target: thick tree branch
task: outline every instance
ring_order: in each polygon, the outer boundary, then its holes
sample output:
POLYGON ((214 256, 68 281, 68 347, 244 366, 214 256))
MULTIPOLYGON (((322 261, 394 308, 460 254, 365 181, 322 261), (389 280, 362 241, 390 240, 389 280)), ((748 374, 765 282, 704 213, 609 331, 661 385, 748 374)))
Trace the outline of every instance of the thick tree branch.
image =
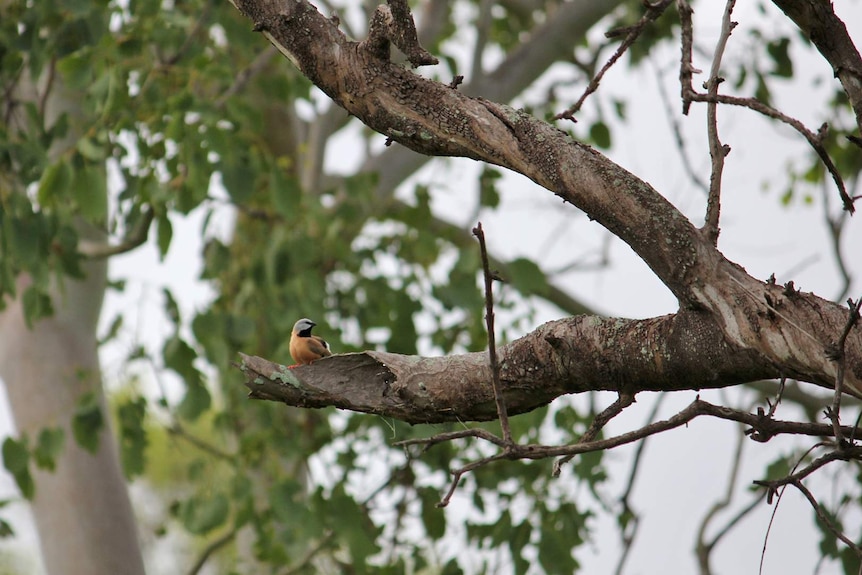
MULTIPOLYGON (((846 309, 812 295, 761 283, 727 260, 694 225, 650 186, 599 153, 544 122, 504 105, 469 97, 445 85, 421 78, 381 57, 378 51, 348 40, 329 19, 324 18, 308 2, 293 0, 268 5, 253 0, 236 0, 240 10, 325 93, 367 125, 415 151, 431 155, 467 157, 510 168, 575 205, 631 246, 675 295, 683 308, 708 312, 694 322, 692 312, 681 313, 673 321, 691 321, 711 335, 709 342, 679 341, 668 359, 685 361, 731 347, 747 357, 754 369, 737 374, 736 383, 780 375, 833 387, 837 368, 824 351, 846 324, 846 309)), ((862 334, 856 329, 846 341, 845 389, 857 393, 862 389, 862 334)), ((657 371, 651 365, 641 365, 641 372, 624 370, 625 378, 591 382, 602 388, 615 389, 657 371)), ((640 341, 620 342, 618 333, 611 331, 591 349, 615 349, 607 344, 637 345, 640 341)), ((714 380, 700 382, 696 376, 684 387, 715 386, 714 380)), ((571 363, 590 356, 573 353, 562 357, 571 363)), ((693 365, 685 377, 704 372, 702 366, 693 365)), ((652 384, 661 390, 674 387, 665 380, 652 384)), ((638 345, 622 357, 637 356, 641 350, 638 345)), ((578 369, 574 366, 568 373, 557 374, 569 379, 578 369)), ((731 366, 718 363, 719 373, 731 366)), ((553 398, 545 393, 539 405, 553 398)), ((728 376, 723 383, 728 386, 734 378, 728 376)))
MULTIPOLYGON (((632 395, 641 391, 666 391, 722 387, 777 376, 779 371, 764 357, 728 345, 708 314, 692 311, 646 320, 629 320, 583 316, 547 323, 528 335, 498 349, 502 390, 508 412, 513 415, 533 410, 562 395, 593 390, 610 390, 632 395)), ((266 360, 243 355, 242 367, 252 397, 284 402, 292 406, 317 408, 328 406, 388 416, 415 424, 451 421, 487 421, 498 417, 486 352, 447 357, 425 358, 370 351, 364 353, 339 355, 291 370, 266 360)))
POLYGON ((812 42, 832 67, 835 76, 841 83, 854 111, 858 128, 862 131, 862 58, 847 31, 845 24, 838 18, 833 9, 832 3, 820 0, 773 0, 774 4, 786 14, 812 42))

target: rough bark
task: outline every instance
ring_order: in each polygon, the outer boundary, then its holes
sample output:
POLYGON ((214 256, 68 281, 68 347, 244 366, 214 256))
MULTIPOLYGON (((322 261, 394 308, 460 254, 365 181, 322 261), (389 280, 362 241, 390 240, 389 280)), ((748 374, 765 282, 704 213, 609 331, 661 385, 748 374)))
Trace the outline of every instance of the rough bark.
MULTIPOLYGON (((769 375, 784 375, 827 387, 834 387, 837 368, 835 345, 850 316, 845 307, 787 288, 768 284, 751 277, 741 267, 725 259, 711 241, 656 190, 604 156, 548 124, 511 107, 468 96, 445 85, 425 79, 389 61, 376 36, 374 42, 352 42, 306 1, 263 2, 255 0, 236 0, 236 5, 264 35, 328 96, 368 126, 410 149, 429 155, 466 157, 502 166, 522 174, 588 214, 629 245, 677 297, 692 334, 720 330, 721 344, 734 353, 718 355, 709 368, 727 376, 722 385, 738 384, 769 375), (730 360, 744 356, 754 369, 737 373, 730 360)), ((844 390, 856 395, 862 394, 862 329, 851 330, 841 357, 845 363, 844 390)), ((717 340, 675 340, 666 336, 663 342, 676 365, 686 365, 686 358, 712 358, 717 340)), ((620 349, 638 350, 640 333, 635 329, 622 338, 614 331, 601 333, 593 352, 613 353, 620 349)), ((578 367, 590 358, 572 344, 553 361, 574 380, 578 367)), ((463 388, 464 382, 449 376, 474 361, 469 355, 446 358, 446 369, 436 375, 443 384, 463 388)), ((576 390, 611 388, 619 383, 595 378, 576 390)), ((632 370, 627 373, 634 382, 649 372, 632 370)), ((695 389, 706 385, 696 376, 688 387, 695 389)), ((548 369, 537 360, 529 368, 548 369)), ((339 376, 344 388, 350 374, 339 376)))

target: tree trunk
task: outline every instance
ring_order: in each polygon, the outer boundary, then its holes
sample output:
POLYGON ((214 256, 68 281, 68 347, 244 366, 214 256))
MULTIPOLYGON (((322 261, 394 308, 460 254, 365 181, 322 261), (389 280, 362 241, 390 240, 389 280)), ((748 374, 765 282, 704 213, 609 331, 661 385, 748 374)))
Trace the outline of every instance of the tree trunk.
MULTIPOLYGON (((0 316, 0 375, 5 383, 17 431, 34 440, 45 427, 62 427, 66 433, 64 447, 53 472, 34 470, 35 496, 31 503, 46 571, 49 575, 139 575, 145 572, 137 536, 135 520, 118 457, 117 443, 110 429, 110 419, 103 395, 97 349, 97 325, 106 284, 107 264, 104 260, 84 264, 86 279, 82 281, 65 280, 54 286, 52 297, 54 315, 28 328, 20 300, 9 302, 8 307, 0 316), (71 424, 79 399, 88 392, 96 394, 106 424, 101 431, 97 450, 94 455, 79 446, 72 435, 71 424)), ((64 110, 73 118, 81 116, 77 104, 84 96, 68 89, 55 77, 45 108, 45 126, 51 126, 64 110)), ((18 104, 16 112, 23 113, 23 103, 40 101, 36 82, 22 77, 14 96, 18 104)), ((77 142, 79 135, 73 127, 63 140, 52 145, 50 157, 55 158, 77 142)), ((82 239, 105 241, 102 232, 82 224, 79 228, 82 239)), ((19 295, 30 280, 23 275, 18 278, 19 295)), ((24 121, 10 121, 10 126, 27 125, 24 121)), ((14 173, 8 181, 16 182, 14 173)))

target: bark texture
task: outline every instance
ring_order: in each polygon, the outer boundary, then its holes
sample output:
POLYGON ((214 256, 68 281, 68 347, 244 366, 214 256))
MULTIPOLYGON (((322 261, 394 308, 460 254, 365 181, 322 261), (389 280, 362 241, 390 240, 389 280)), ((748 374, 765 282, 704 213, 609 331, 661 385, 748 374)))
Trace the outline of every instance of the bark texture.
MULTIPOLYGON (((604 319, 577 319, 581 326, 593 324, 593 329, 566 331, 556 336, 557 346, 552 346, 541 328, 527 338, 544 339, 547 353, 521 356, 507 352, 511 377, 506 388, 511 396, 532 370, 547 376, 545 393, 524 402, 521 411, 543 404, 557 395, 591 389, 617 389, 623 385, 651 381, 655 389, 694 389, 738 384, 766 377, 787 376, 826 387, 834 387, 839 357, 845 364, 844 391, 862 396, 862 329, 852 329, 842 351, 835 346, 848 321, 849 309, 813 295, 759 281, 725 258, 705 235, 652 187, 585 144, 579 143, 557 128, 513 108, 476 97, 423 78, 389 60, 378 35, 371 33, 372 42, 352 42, 307 2, 300 0, 276 2, 236 0, 236 5, 273 44, 328 96, 371 128, 410 149, 427 155, 468 157, 508 168, 525 176, 580 209, 631 246, 679 300, 681 312, 671 320, 656 318, 653 325, 633 322, 624 329, 608 329, 604 319), (602 361, 616 368, 598 369, 602 361), (639 361, 641 351, 648 361, 639 361)), ((435 400, 429 404, 444 410, 475 410, 478 420, 494 415, 479 401, 491 386, 477 356, 465 355, 430 361, 441 367, 427 370, 440 385, 453 387, 450 397, 461 394, 458 406, 435 400), (474 374, 469 379, 451 374, 474 374)), ((254 390, 259 378, 302 388, 306 373, 343 360, 335 359, 296 371, 296 377, 280 382, 264 373, 252 376, 246 384, 254 390)), ((363 385, 348 372, 337 377, 344 395, 350 384, 363 385)), ((415 420, 390 405, 388 415, 420 421, 427 410, 422 405, 415 420)), ((390 369, 396 378, 386 384, 393 390, 411 389, 397 379, 401 374, 390 369)), ((354 409, 352 402, 338 403, 340 395, 330 393, 329 404, 354 409)), ((368 353, 382 365, 392 366, 391 359, 368 353)), ((285 400, 269 388, 256 393, 285 400)), ((421 393, 404 395, 412 401, 421 401, 421 393)))

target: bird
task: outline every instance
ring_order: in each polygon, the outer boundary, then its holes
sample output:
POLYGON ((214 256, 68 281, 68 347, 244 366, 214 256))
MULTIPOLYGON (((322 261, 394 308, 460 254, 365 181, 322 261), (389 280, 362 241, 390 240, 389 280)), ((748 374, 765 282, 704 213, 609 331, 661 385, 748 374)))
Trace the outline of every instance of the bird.
POLYGON ((302 318, 295 323, 292 332, 289 345, 289 352, 295 363, 294 367, 301 365, 307 365, 321 358, 332 355, 328 344, 320 337, 311 334, 311 329, 318 324, 307 318, 302 318))

